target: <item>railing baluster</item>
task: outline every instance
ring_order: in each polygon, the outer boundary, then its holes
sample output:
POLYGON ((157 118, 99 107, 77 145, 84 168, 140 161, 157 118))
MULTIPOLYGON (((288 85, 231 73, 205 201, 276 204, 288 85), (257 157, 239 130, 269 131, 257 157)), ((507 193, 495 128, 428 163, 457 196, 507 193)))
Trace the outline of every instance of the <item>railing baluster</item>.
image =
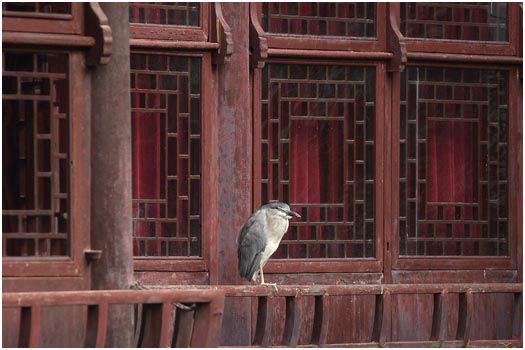
POLYGON ((389 290, 385 290, 382 298, 382 302, 381 329, 378 341, 381 347, 384 347, 386 342, 390 338, 391 328, 391 294, 389 290))
POLYGON ((459 296, 458 321, 458 325, 456 337, 457 340, 463 340, 465 346, 467 346, 470 339, 470 333, 472 321, 473 307, 473 294, 471 290, 469 290, 465 293, 460 293, 459 296))
POLYGON ((383 303, 384 295, 382 294, 377 294, 375 297, 375 305, 374 322, 373 326, 372 331, 371 341, 379 343, 382 328, 383 314, 383 303))
POLYGON ((300 296, 286 296, 286 316, 285 327, 283 337, 282 344, 289 347, 296 347, 299 339, 300 331, 301 317, 302 311, 299 302, 302 297, 300 296))
POLYGON ((224 296, 219 297, 214 297, 209 304, 197 304, 195 312, 195 318, 191 343, 191 347, 217 347, 219 344, 224 306, 224 296))
POLYGON ((273 299, 272 297, 260 296, 258 298, 258 302, 257 319, 253 345, 258 345, 264 347, 268 347, 269 345, 271 326, 272 328, 273 313, 273 309, 270 304, 273 299))
POLYGON ((523 292, 515 293, 514 294, 513 318, 512 325, 512 340, 521 340, 522 334, 522 322, 523 310, 522 306, 523 300, 523 292))
POLYGON ((172 342, 171 346, 177 348, 186 348, 190 346, 193 329, 194 319, 194 310, 184 310, 177 308, 176 310, 175 325, 172 342))
POLYGON ((328 331, 329 327, 330 307, 330 299, 329 295, 325 294, 320 296, 315 296, 315 306, 313 326, 311 341, 311 344, 315 344, 321 346, 325 345, 327 342, 328 331))
POLYGON ((100 305, 96 304, 88 305, 87 308, 87 317, 85 334, 84 341, 84 347, 90 348, 95 347, 105 347, 105 342, 107 330, 108 304, 106 303, 101 303, 100 305))
POLYGON ((434 306, 432 323, 432 327, 430 339, 432 341, 439 341, 440 343, 444 341, 446 336, 447 329, 448 315, 448 292, 445 288, 441 293, 434 293, 434 306))
POLYGON ((165 347, 169 346, 169 335, 171 314, 172 308, 171 303, 167 302, 160 304, 143 304, 143 330, 141 340, 138 345, 140 347, 165 347))
POLYGON ((173 326, 173 321, 172 317, 173 313, 173 304, 170 302, 164 302, 162 305, 161 324, 162 322, 159 343, 159 347, 169 347, 171 343, 171 338, 172 334, 169 333, 173 330, 172 324, 173 326))
POLYGON ((41 307, 37 305, 36 306, 24 307, 21 308, 20 324, 19 337, 18 347, 39 347, 39 343, 41 330, 41 307))
POLYGON ((135 322, 134 343, 137 348, 138 344, 143 340, 141 340, 142 332, 142 315, 143 317, 142 310, 142 304, 135 304, 134 307, 134 318, 135 322))

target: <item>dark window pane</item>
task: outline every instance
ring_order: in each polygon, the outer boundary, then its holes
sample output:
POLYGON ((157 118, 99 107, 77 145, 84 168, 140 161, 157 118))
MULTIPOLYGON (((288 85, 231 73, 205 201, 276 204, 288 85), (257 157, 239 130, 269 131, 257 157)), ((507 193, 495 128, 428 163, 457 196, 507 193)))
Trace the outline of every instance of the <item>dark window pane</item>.
POLYGON ((68 103, 69 97, 68 77, 66 73, 68 69, 68 56, 64 54, 53 54, 6 50, 2 53, 6 68, 3 73, 4 88, 3 93, 3 153, 2 157, 3 169, 2 199, 4 247, 3 256, 65 256, 69 255, 68 214, 69 170, 68 166, 69 132, 68 103))
POLYGON ((303 215, 301 221, 293 221, 281 244, 282 248, 275 257, 284 258, 358 258, 375 256, 374 248, 374 140, 375 100, 375 69, 371 67, 279 64, 266 64, 263 73, 267 100, 262 100, 262 161, 261 188, 264 202, 276 200, 289 202, 292 208, 303 215))
POLYGON ((67 2, 60 3, 58 2, 51 3, 39 2, 5 2, 3 5, 3 10, 8 11, 31 13, 65 14, 71 14, 71 3, 67 2))
POLYGON ((132 53, 131 57, 132 67, 131 73, 137 76, 137 89, 132 85, 131 94, 132 149, 132 182, 133 218, 134 256, 201 256, 201 138, 201 98, 200 94, 201 64, 200 58, 191 58, 192 65, 188 65, 188 57, 153 54, 140 54, 132 53), (144 89, 148 89, 146 93, 141 93, 144 89))
POLYGON ((141 3, 135 3, 131 2, 129 6, 129 23, 153 24, 162 25, 200 26, 200 3, 195 2, 191 3, 165 3, 161 2, 141 3))
POLYGON ((485 3, 414 3, 401 3, 401 30, 403 35, 407 37, 426 39, 485 41, 508 41, 507 10, 507 4, 503 2, 485 3))
POLYGON ((263 28, 266 32, 282 34, 326 36, 345 37, 376 37, 376 3, 370 3, 288 3, 282 2, 280 3, 265 3, 263 7, 263 28))
POLYGON ((507 197, 506 175, 508 146, 507 141, 507 98, 497 97, 505 94, 509 76, 506 71, 470 69, 415 67, 409 67, 402 74, 402 92, 400 126, 405 129, 400 140, 400 226, 400 252, 404 255, 480 256, 499 256, 508 254, 507 213, 507 197))

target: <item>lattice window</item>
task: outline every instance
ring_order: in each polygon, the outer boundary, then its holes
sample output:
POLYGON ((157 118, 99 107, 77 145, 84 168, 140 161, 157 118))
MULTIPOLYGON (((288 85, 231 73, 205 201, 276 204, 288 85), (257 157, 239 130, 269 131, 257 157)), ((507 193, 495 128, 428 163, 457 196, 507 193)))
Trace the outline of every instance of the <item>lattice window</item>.
POLYGON ((129 8, 130 13, 129 22, 134 23, 150 24, 169 25, 192 26, 200 26, 200 3, 167 3, 162 2, 158 3, 130 3, 129 8))
POLYGON ((3 257, 26 256, 67 256, 69 252, 69 225, 68 221, 69 189, 68 176, 69 133, 68 54, 42 53, 4 50, 3 57, 3 181, 3 206, 2 210, 3 222, 3 257))
POLYGON ((264 3, 263 8, 263 29, 267 32, 284 34, 305 35, 328 36, 363 37, 375 37, 376 33, 376 3, 288 3, 282 2, 280 3, 264 3))
POLYGON ((131 80, 133 159, 133 222, 134 256, 201 256, 201 63, 201 57, 180 56, 165 54, 153 54, 131 53, 131 80))
POLYGON ((507 163, 508 153, 508 104, 508 75, 506 71, 474 69, 418 67, 408 67, 401 77, 400 160, 400 255, 493 256, 504 256, 509 254, 508 237, 508 167, 507 163))
POLYGON ((508 41, 507 12, 507 4, 503 2, 489 3, 414 3, 401 3, 401 29, 403 36, 416 38, 431 39, 486 41, 508 41))
POLYGON ((374 140, 375 94, 375 68, 332 65, 280 64, 269 63, 264 67, 262 82, 262 124, 261 147, 262 154, 261 197, 263 204, 274 199, 290 203, 291 207, 302 215, 301 221, 293 220, 274 258, 353 258, 374 256, 374 140))
POLYGON ((51 3, 39 2, 3 2, 2 7, 3 11, 21 12, 25 13, 48 14, 71 14, 72 12, 71 3, 63 3, 55 2, 51 3))

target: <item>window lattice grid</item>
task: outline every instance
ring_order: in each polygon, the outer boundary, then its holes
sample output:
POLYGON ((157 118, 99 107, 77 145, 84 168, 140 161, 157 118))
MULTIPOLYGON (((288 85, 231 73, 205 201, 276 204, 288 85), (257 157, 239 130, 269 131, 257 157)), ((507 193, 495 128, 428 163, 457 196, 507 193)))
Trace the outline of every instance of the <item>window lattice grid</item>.
POLYGON ((283 2, 279 3, 263 3, 263 28, 266 32, 283 34, 350 37, 375 37, 376 33, 376 3, 290 3, 283 2))
POLYGON ((401 3, 401 33, 407 37, 426 39, 460 40, 483 41, 508 41, 507 12, 507 4, 503 2, 487 3, 401 3))
POLYGON ((505 256, 509 254, 508 236, 507 171, 508 145, 507 141, 508 109, 508 73, 504 71, 471 69, 408 67, 401 77, 400 136, 400 255, 491 256, 505 256))
POLYGON ((263 203, 276 200, 290 203, 292 209, 300 213, 302 218, 291 222, 289 231, 284 237, 274 257, 283 259, 306 258, 354 258, 374 256, 374 130, 375 104, 375 68, 369 67, 287 64, 270 64, 265 65, 262 78, 261 195, 263 203))
POLYGON ((21 12, 26 13, 51 14, 72 14, 71 2, 65 2, 61 3, 59 2, 2 2, 2 10, 5 11, 21 12))
POLYGON ((163 54, 149 54, 131 53, 131 100, 133 144, 133 231, 135 256, 201 256, 202 243, 201 230, 201 58, 163 54))
POLYGON ((196 2, 192 3, 170 3, 158 2, 156 3, 130 3, 129 8, 129 22, 132 23, 187 26, 200 26, 200 3, 196 2))
POLYGON ((3 180, 3 206, 2 210, 3 234, 3 257, 30 256, 46 257, 53 256, 67 256, 69 252, 69 228, 68 224, 69 186, 68 182, 69 172, 68 62, 68 54, 39 53, 5 49, 3 55, 3 180))

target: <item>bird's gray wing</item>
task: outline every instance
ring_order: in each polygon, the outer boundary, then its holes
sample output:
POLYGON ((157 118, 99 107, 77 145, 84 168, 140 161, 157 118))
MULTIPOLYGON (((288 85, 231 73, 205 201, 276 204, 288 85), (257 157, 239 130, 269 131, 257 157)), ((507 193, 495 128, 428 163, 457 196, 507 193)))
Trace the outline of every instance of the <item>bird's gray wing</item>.
POLYGON ((262 216, 260 212, 256 212, 249 218, 239 233, 237 241, 238 245, 238 267, 241 278, 244 277, 250 281, 258 268, 262 257, 261 253, 265 249, 267 241, 262 219, 262 216))

